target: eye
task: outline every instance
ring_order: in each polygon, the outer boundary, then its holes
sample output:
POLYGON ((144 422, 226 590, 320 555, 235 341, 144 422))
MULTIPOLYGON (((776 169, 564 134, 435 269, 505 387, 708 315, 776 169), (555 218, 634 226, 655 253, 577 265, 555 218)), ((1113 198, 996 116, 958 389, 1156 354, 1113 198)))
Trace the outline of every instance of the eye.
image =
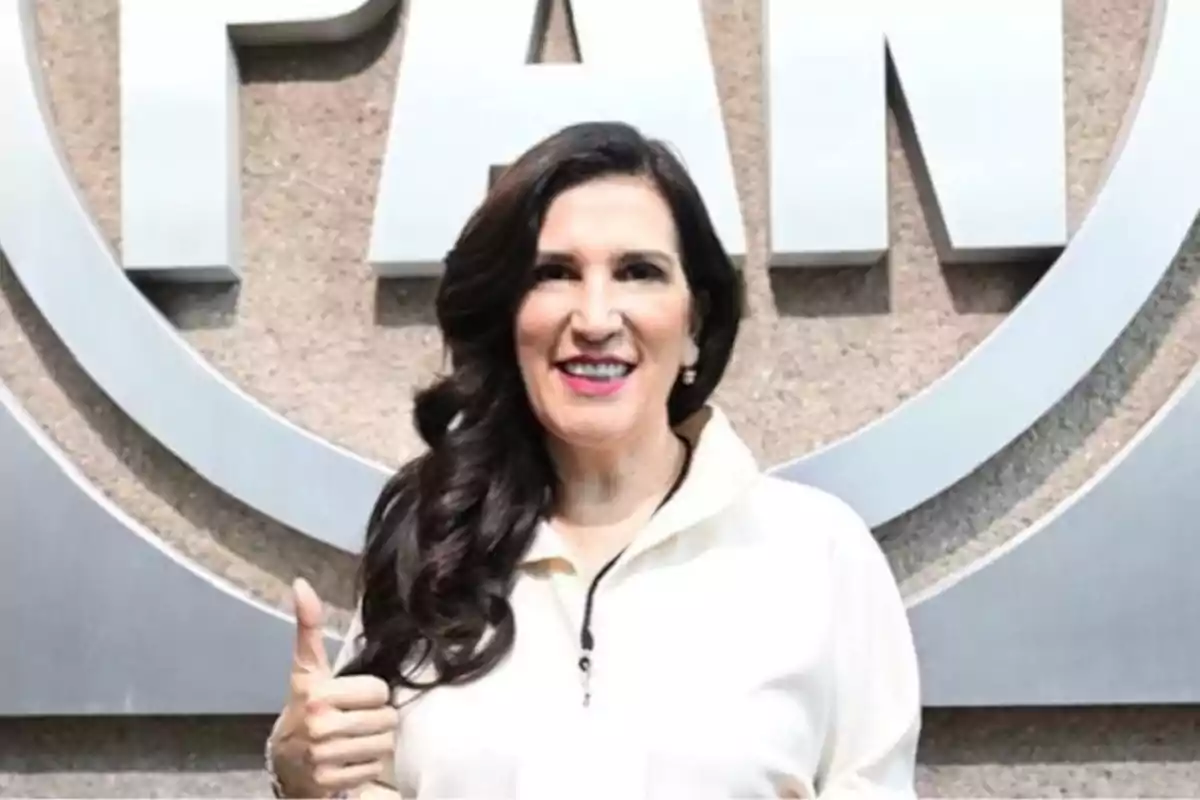
POLYGON ((532 282, 538 283, 561 280, 570 280, 574 275, 573 271, 570 266, 561 262, 551 261, 536 264, 532 271, 532 282))
POLYGON ((624 280, 643 281, 661 281, 667 277, 667 271, 662 267, 646 259, 635 259, 621 265, 617 272, 617 277, 624 280))

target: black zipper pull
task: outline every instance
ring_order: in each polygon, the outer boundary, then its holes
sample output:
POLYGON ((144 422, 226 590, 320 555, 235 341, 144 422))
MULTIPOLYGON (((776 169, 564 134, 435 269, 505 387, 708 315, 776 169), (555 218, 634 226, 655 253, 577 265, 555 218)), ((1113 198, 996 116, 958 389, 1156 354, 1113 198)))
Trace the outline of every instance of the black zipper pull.
POLYGON ((590 649, 584 649, 579 660, 579 668, 581 672, 581 684, 583 699, 583 705, 586 709, 590 704, 591 694, 591 666, 590 649))
POLYGON ((597 588, 602 578, 619 560, 621 553, 614 557, 594 577, 588 589, 580 635, 580 657, 578 661, 578 666, 580 673, 583 707, 589 706, 591 698, 592 656, 594 648, 594 638, 591 628, 591 621, 594 597, 597 588))

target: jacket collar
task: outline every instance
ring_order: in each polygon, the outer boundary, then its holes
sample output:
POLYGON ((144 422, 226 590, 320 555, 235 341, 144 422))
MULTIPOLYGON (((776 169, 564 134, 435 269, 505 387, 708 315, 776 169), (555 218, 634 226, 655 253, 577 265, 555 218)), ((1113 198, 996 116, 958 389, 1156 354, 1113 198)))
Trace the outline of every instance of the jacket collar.
MULTIPOLYGON (((750 449, 737 434, 725 414, 716 406, 707 406, 675 429, 693 444, 692 462, 687 475, 676 493, 661 507, 622 555, 620 561, 625 563, 675 536, 716 516, 740 499, 760 475, 759 467, 750 449)), ((525 565, 556 558, 568 559, 569 551, 562 538, 548 521, 543 520, 539 525, 533 542, 522 560, 525 565)))

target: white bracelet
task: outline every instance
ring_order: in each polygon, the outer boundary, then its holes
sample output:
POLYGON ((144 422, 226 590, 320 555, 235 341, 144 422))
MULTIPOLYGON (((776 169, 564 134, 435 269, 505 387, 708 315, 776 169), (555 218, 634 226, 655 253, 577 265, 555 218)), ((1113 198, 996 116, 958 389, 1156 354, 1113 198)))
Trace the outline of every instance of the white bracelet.
POLYGON ((269 734, 266 738, 264 748, 264 759, 266 772, 270 780, 270 787, 275 798, 285 798, 281 783, 275 769, 273 754, 273 736, 269 734))

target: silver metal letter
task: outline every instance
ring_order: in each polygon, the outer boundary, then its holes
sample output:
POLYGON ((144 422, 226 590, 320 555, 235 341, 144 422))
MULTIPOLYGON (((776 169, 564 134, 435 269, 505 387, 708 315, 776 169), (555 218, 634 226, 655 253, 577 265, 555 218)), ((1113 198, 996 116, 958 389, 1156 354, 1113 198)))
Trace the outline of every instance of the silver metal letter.
POLYGON ((572 9, 582 64, 527 64, 539 0, 414 0, 409 7, 406 38, 369 252, 377 273, 384 276, 434 275, 460 228, 486 192, 490 167, 509 162, 537 139, 568 123, 592 119, 624 119, 671 143, 686 158, 727 247, 738 256, 744 254, 744 230, 700 5, 696 0, 573 0, 572 9))
POLYGON ((919 143, 920 156, 911 159, 919 181, 937 201, 929 220, 942 259, 975 262, 1059 249, 1067 240, 1062 3, 1051 0, 910 0, 900 3, 877 0, 767 0, 764 33, 770 109, 772 250, 779 265, 871 263, 881 258, 889 244, 886 131, 887 55, 891 61, 903 101, 895 105, 908 143, 919 143))
POLYGON ((236 280, 239 275, 240 179, 237 73, 231 38, 247 44, 348 38, 373 25, 396 0, 204 0, 200 2, 164 2, 160 0, 120 0, 120 49, 122 228, 124 268, 134 273, 175 281, 236 280))

